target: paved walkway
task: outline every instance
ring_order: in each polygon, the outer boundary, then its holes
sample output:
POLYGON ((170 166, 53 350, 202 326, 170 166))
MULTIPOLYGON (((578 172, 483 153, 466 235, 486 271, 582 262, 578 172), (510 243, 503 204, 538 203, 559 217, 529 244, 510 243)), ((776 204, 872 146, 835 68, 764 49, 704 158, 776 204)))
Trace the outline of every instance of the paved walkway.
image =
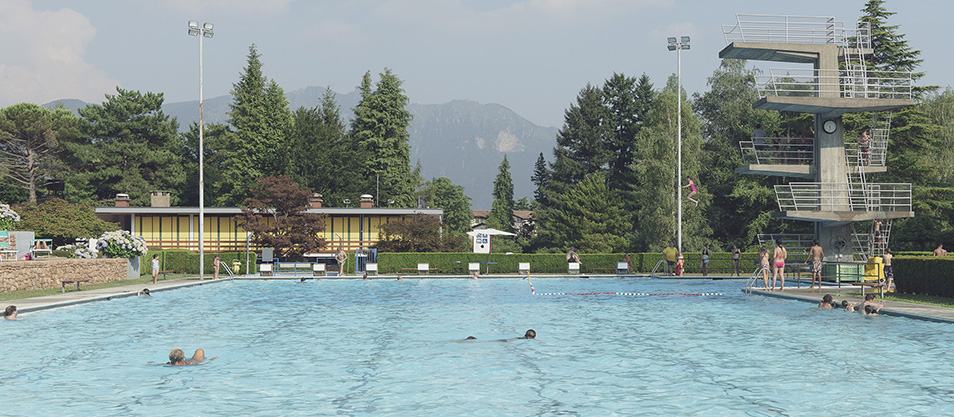
MULTIPOLYGON (((850 285, 841 287, 833 286, 826 286, 822 289, 794 288, 787 288, 783 291, 767 291, 762 288, 752 288, 751 293, 767 296, 805 301, 817 305, 825 294, 831 294, 835 301, 847 300, 851 302, 862 302, 862 298, 849 296, 841 293, 852 292, 858 293, 859 288, 850 285)), ((877 302, 885 304, 880 314, 897 316, 948 323, 954 323, 954 308, 938 307, 894 301, 883 301, 877 298, 877 302)))
POLYGON ((157 292, 225 281, 229 279, 213 280, 209 279, 203 280, 193 279, 181 279, 161 280, 155 284, 149 283, 106 288, 88 290, 72 291, 54 295, 30 298, 11 300, 5 301, 2 305, 16 305, 19 313, 26 313, 108 299, 120 297, 136 296, 139 291, 144 288, 149 288, 150 292, 157 292))

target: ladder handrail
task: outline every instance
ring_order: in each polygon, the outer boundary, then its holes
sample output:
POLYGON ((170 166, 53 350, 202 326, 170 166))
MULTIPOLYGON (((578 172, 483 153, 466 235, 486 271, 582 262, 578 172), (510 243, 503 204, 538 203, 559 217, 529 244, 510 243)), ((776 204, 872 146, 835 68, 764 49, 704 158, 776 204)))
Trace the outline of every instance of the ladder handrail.
POLYGON ((653 269, 651 273, 651 275, 655 275, 658 268, 664 263, 668 261, 666 260, 659 260, 653 269))
POLYGON ((760 265, 746 282, 743 287, 743 291, 747 293, 751 293, 751 289, 754 288, 753 286, 757 280, 761 275, 762 272, 767 269, 769 269, 760 265))

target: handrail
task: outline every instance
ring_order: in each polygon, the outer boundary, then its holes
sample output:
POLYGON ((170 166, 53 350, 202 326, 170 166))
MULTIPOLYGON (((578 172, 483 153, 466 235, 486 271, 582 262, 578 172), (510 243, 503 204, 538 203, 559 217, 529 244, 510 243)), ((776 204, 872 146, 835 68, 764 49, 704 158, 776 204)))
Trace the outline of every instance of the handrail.
POLYGON ((736 41, 741 42, 795 43, 810 44, 832 44, 843 47, 871 48, 871 34, 870 27, 867 22, 859 21, 853 29, 846 29, 844 21, 836 21, 834 17, 828 16, 769 15, 765 14, 736 14, 737 22, 733 25, 722 25, 725 43, 729 44, 736 41))
POLYGON ((754 137, 751 141, 739 141, 744 163, 764 164, 795 165, 802 165, 811 164, 814 159, 814 149, 813 138, 783 137, 770 137, 758 138, 754 137))
POLYGON ((760 98, 771 97, 829 97, 875 99, 911 99, 913 91, 913 78, 911 72, 893 71, 867 71, 829 70, 798 68, 769 68, 769 75, 756 76, 756 85, 760 98))
POLYGON ((753 273, 743 286, 743 291, 747 293, 751 293, 752 288, 754 288, 754 284, 760 277, 762 272, 768 268, 760 265, 753 273))
POLYGON ((658 268, 666 262, 668 262, 665 260, 659 260, 653 269, 651 273, 651 275, 655 275, 658 268))
POLYGON ((224 262, 220 262, 220 267, 224 267, 225 270, 228 274, 230 278, 234 278, 235 276, 232 270, 224 262))
POLYGON ((910 183, 868 183, 864 184, 830 183, 797 182, 784 185, 776 185, 775 189, 780 211, 898 211, 907 212, 912 211, 912 192, 910 183))

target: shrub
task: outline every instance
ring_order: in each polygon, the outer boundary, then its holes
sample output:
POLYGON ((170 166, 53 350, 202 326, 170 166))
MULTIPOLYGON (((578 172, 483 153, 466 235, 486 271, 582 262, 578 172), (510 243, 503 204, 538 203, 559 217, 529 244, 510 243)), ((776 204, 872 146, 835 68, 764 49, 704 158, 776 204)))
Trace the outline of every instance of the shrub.
POLYGON ((133 236, 129 231, 114 231, 104 233, 96 243, 96 250, 102 254, 104 258, 130 258, 142 256, 147 253, 147 249, 144 238, 140 236, 133 236))
POLYGON ((933 257, 929 258, 919 257, 905 257, 897 256, 892 259, 892 264, 894 272, 894 281, 897 291, 904 293, 920 294, 947 297, 954 297, 954 258, 942 257, 933 257))

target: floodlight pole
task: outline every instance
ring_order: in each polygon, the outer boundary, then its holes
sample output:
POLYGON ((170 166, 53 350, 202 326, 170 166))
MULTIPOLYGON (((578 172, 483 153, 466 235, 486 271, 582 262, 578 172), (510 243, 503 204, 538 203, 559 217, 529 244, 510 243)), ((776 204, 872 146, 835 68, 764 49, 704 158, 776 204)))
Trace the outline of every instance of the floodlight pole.
POLYGON ((205 23, 200 27, 197 21, 189 21, 189 35, 194 36, 198 36, 199 40, 199 142, 198 147, 199 169, 199 250, 200 257, 199 262, 199 276, 200 280, 204 280, 204 131, 203 108, 203 37, 213 37, 213 24, 209 23, 205 23))
POLYGON ((677 53, 677 147, 677 243, 678 252, 682 252, 682 185, 682 149, 681 126, 681 49, 689 49, 689 44, 690 38, 687 36, 682 36, 680 41, 673 37, 668 38, 669 43, 668 48, 671 51, 675 50, 677 53))

